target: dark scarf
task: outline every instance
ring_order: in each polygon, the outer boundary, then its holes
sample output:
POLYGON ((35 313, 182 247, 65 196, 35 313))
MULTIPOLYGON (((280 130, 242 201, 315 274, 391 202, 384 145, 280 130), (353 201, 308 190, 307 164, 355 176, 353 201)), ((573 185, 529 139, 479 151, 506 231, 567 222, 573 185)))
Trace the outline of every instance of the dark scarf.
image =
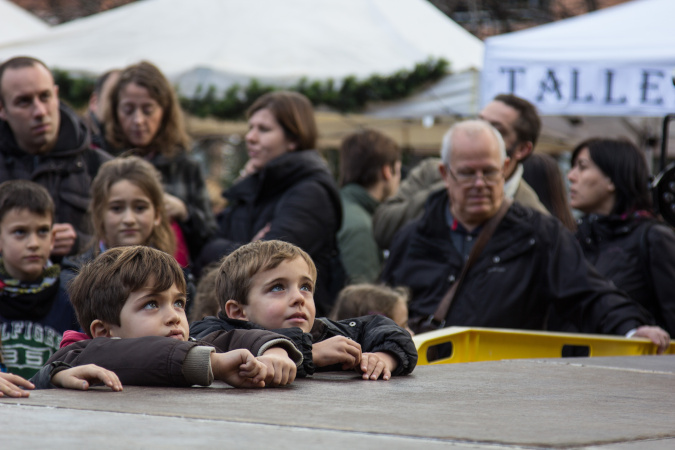
POLYGON ((5 268, 0 256, 0 316, 10 320, 38 320, 44 318, 50 311, 59 287, 60 265, 52 265, 44 269, 41 279, 31 282, 25 282, 11 278, 5 268))

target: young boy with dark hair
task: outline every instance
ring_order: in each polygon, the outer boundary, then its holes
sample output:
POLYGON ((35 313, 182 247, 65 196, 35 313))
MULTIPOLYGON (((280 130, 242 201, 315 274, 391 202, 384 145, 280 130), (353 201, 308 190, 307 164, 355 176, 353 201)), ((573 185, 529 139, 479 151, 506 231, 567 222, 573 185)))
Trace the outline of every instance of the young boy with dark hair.
POLYGON ((67 330, 77 328, 76 316, 65 291, 59 282, 60 266, 51 264, 49 257, 54 244, 54 236, 52 229, 54 214, 54 204, 47 190, 38 184, 27 180, 12 180, 0 184, 0 295, 0 336, 4 362, 9 372, 27 378, 35 374, 58 348, 62 333, 67 330))
POLYGON ((209 385, 216 378, 236 387, 263 387, 267 385, 284 385, 293 381, 302 357, 291 341, 283 336, 265 330, 241 330, 211 333, 200 342, 189 340, 189 329, 185 312, 186 298, 186 285, 182 270, 173 257, 161 251, 145 246, 111 248, 83 267, 68 289, 81 326, 90 339, 80 340, 64 347, 52 356, 47 366, 32 380, 38 388, 48 387, 60 370, 84 364, 95 364, 114 372, 123 384, 161 386, 174 386, 209 385))
POLYGON ((337 322, 324 318, 315 318, 316 311, 313 296, 317 275, 316 267, 308 254, 296 246, 282 241, 272 240, 252 242, 239 248, 223 259, 216 282, 216 291, 221 310, 216 317, 208 317, 191 325, 191 335, 198 338, 218 330, 251 329, 268 329, 289 337, 303 353, 303 364, 298 370, 298 376, 312 375, 315 370, 344 370, 355 369, 361 372, 363 379, 375 380, 381 377, 387 381, 392 375, 402 375, 411 373, 417 363, 417 353, 410 334, 387 317, 376 315, 350 319, 337 322))

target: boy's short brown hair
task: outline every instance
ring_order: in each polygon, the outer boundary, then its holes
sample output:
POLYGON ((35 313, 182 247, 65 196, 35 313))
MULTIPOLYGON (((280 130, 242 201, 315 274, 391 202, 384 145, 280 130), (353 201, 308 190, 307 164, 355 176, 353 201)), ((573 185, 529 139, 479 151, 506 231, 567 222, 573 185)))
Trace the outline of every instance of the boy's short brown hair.
POLYGON ((357 184, 366 188, 372 188, 382 177, 381 173, 384 166, 395 167, 396 162, 401 161, 401 151, 396 142, 384 134, 372 129, 366 129, 354 133, 344 138, 340 148, 340 185, 344 186, 351 183, 357 184))
POLYGON ((202 319, 207 316, 216 316, 220 309, 218 298, 216 294, 216 282, 219 272, 220 262, 213 262, 203 269, 198 284, 197 282, 196 291, 189 318, 189 322, 194 322, 202 319))
POLYGON ((53 223, 54 213, 54 204, 52 199, 47 190, 42 186, 34 182, 26 180, 11 180, 0 183, 0 223, 9 211, 17 209, 24 209, 34 214, 41 216, 49 216, 53 223))
POLYGON ((243 305, 247 305, 252 277, 260 272, 277 268, 281 262, 293 260, 300 257, 307 263, 312 279, 316 282, 317 272, 316 267, 310 256, 305 251, 294 245, 280 240, 271 240, 269 241, 258 241, 247 244, 239 248, 223 259, 219 269, 216 281, 216 294, 222 311, 225 311, 225 303, 231 299, 243 305))
POLYGON ((109 249, 82 267, 78 275, 68 286, 68 291, 80 325, 85 333, 91 337, 90 324, 97 319, 112 325, 121 326, 120 317, 121 311, 130 295, 146 286, 150 280, 154 281, 153 291, 160 292, 169 289, 174 283, 183 294, 187 291, 183 272, 173 256, 147 246, 129 246, 109 249))
POLYGON ((406 305, 409 301, 410 293, 408 289, 404 287, 400 287, 392 288, 384 285, 364 284, 351 285, 344 287, 340 292, 330 316, 331 320, 341 320, 375 314, 380 314, 392 318, 395 306, 402 299, 406 305))

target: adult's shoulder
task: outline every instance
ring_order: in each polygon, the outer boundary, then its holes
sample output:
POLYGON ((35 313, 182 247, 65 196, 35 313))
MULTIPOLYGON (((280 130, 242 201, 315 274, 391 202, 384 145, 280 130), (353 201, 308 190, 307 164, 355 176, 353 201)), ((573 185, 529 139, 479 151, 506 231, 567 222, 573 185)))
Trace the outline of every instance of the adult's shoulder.
POLYGON ((313 177, 322 178, 327 175, 332 177, 327 162, 316 150, 308 149, 309 150, 294 151, 283 154, 268 163, 264 169, 266 178, 272 178, 289 177, 299 179, 307 177, 313 177))
POLYGON ((260 179, 262 191, 271 193, 288 192, 299 193, 304 197, 324 192, 328 195, 333 203, 340 204, 340 197, 338 187, 326 162, 315 150, 303 150, 284 154, 272 161, 265 167, 260 179))
POLYGON ((504 219, 517 227, 526 228, 530 228, 537 232, 544 233, 559 233, 562 229, 566 230, 560 221, 556 218, 548 214, 524 205, 519 202, 514 201, 511 205, 504 219))
POLYGON ((97 174, 99 169, 101 165, 115 158, 110 154, 104 150, 93 146, 89 146, 84 149, 83 153, 86 159, 87 167, 89 172, 93 174, 97 174))
POLYGON ((657 246, 665 246, 672 250, 675 250, 675 229, 666 223, 654 220, 655 221, 647 221, 641 225, 638 229, 646 230, 648 242, 650 246, 656 245, 657 246))
POLYGON ((521 179, 517 189, 514 196, 514 200, 519 203, 532 209, 548 215, 549 213, 545 206, 541 202, 533 188, 523 179, 521 179))

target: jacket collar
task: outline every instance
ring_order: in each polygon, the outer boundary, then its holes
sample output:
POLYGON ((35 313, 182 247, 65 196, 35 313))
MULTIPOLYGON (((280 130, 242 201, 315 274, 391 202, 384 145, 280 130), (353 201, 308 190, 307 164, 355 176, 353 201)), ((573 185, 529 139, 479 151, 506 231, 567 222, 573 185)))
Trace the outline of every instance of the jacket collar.
MULTIPOLYGON (((450 227, 447 222, 445 212, 449 205, 449 199, 446 188, 444 187, 430 194, 425 205, 425 211, 420 223, 420 230, 422 234, 435 238, 439 238, 446 239, 450 232, 450 227)), ((518 234, 532 232, 534 227, 531 218, 534 213, 531 209, 524 207, 516 202, 514 202, 509 209, 498 229, 508 228, 518 234)))
POLYGON ((341 196, 349 201, 357 204, 366 210, 370 215, 374 214, 375 210, 380 203, 368 193, 368 191, 360 185, 353 183, 349 183, 343 187, 340 191, 341 196))
POLYGON ((323 186, 327 191, 332 199, 332 203, 337 215, 338 223, 342 221, 342 209, 338 190, 326 163, 316 150, 304 150, 286 153, 270 161, 261 170, 242 179, 223 192, 223 196, 229 200, 231 204, 264 202, 268 199, 278 195, 297 183, 310 180, 323 186))
MULTIPOLYGON (((57 141, 53 149, 46 154, 52 157, 68 157, 82 152, 90 146, 90 140, 89 133, 83 121, 77 116, 73 110, 61 102, 59 107, 60 119, 60 123, 57 141)), ((0 149, 4 152, 20 157, 28 154, 19 148, 12 131, 7 122, 0 120, 0 149)))

